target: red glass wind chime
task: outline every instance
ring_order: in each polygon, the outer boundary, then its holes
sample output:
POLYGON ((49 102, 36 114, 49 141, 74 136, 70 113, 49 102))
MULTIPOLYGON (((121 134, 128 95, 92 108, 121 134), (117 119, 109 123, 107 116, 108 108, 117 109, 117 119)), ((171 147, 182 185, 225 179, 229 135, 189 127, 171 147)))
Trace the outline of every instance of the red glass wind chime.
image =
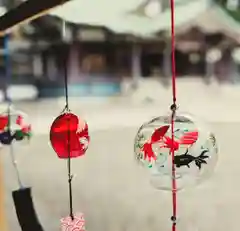
MULTIPOLYGON (((85 230, 85 223, 84 218, 82 213, 75 213, 74 215, 73 208, 72 183, 73 176, 71 172, 71 158, 76 158, 84 155, 87 151, 90 139, 88 131, 88 127, 87 123, 78 116, 72 113, 69 107, 68 79, 67 66, 66 68, 67 63, 65 59, 63 64, 64 72, 65 100, 66 101, 64 109, 60 115, 55 119, 51 126, 50 131, 50 141, 53 148, 56 153, 60 159, 67 159, 68 179, 69 201, 69 205, 70 211, 69 216, 61 219, 61 231, 71 231, 76 230, 81 231, 85 230)), ((63 42, 65 42, 66 36, 66 23, 63 19, 63 26, 62 30, 63 42)))

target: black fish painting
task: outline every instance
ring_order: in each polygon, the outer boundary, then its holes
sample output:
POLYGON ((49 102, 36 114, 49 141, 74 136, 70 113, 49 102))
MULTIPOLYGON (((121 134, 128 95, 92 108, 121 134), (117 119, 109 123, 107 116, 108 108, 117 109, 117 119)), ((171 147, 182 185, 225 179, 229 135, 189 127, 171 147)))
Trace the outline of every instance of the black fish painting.
POLYGON ((190 168, 189 164, 193 162, 195 162, 196 165, 200 170, 202 166, 202 164, 207 164, 206 160, 204 160, 210 157, 204 154, 208 153, 208 150, 203 150, 201 154, 197 157, 191 156, 193 155, 188 154, 188 148, 186 152, 186 153, 174 157, 174 163, 178 169, 179 168, 182 166, 188 166, 186 167, 190 168))

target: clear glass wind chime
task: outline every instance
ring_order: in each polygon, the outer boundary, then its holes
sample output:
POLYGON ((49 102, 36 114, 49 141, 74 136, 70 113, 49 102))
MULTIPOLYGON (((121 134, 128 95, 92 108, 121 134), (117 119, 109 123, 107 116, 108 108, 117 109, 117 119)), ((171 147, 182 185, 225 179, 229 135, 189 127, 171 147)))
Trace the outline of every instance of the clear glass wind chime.
POLYGON ((173 102, 170 108, 170 112, 166 113, 165 115, 159 116, 143 124, 139 129, 135 138, 134 147, 135 158, 140 165, 146 167, 149 171, 150 184, 155 188, 159 190, 166 190, 172 192, 172 214, 171 218, 172 226, 172 231, 176 231, 178 222, 177 215, 177 192, 182 189, 192 187, 200 183, 209 178, 213 171, 217 162, 218 150, 215 136, 198 118, 187 113, 182 113, 178 111, 176 96, 176 78, 175 55, 175 34, 174 15, 175 11, 174 6, 174 0, 170 0, 171 12, 171 49, 172 71, 172 90, 173 102))
POLYGON ((6 81, 5 97, 7 102, 7 110, 0 113, 0 145, 9 147, 9 152, 11 159, 12 164, 15 170, 19 189, 12 192, 12 195, 17 215, 18 221, 23 231, 29 231, 33 230, 38 231, 43 231, 42 227, 38 220, 34 207, 31 192, 31 188, 24 186, 21 179, 15 154, 16 152, 15 146, 19 144, 24 142, 29 141, 32 136, 32 129, 27 114, 23 113, 22 111, 16 110, 12 103, 9 91, 9 87, 11 83, 11 76, 10 53, 9 46, 10 34, 6 34, 4 40, 4 55, 5 59, 6 81))

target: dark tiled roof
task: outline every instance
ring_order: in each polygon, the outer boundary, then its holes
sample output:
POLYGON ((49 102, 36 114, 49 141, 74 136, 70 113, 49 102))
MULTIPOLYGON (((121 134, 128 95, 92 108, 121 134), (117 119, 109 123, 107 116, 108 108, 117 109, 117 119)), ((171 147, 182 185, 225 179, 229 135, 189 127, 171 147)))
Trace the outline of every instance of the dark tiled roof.
POLYGON ((17 7, 9 11, 1 17, 0 18, 0 34, 3 34, 6 30, 11 28, 22 23, 36 18, 41 16, 42 15, 47 13, 47 11, 55 7, 68 1, 70 0, 47 0, 41 1, 29 0, 24 2, 17 7))

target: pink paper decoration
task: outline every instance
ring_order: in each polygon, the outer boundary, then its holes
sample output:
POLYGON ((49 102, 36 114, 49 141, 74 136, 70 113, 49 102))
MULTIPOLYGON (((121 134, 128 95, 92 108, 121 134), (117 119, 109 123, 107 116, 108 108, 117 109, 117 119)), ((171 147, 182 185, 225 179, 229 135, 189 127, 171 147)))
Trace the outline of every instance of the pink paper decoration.
POLYGON ((69 216, 61 219, 61 231, 85 231, 85 221, 83 213, 78 213, 74 215, 74 220, 69 216))

